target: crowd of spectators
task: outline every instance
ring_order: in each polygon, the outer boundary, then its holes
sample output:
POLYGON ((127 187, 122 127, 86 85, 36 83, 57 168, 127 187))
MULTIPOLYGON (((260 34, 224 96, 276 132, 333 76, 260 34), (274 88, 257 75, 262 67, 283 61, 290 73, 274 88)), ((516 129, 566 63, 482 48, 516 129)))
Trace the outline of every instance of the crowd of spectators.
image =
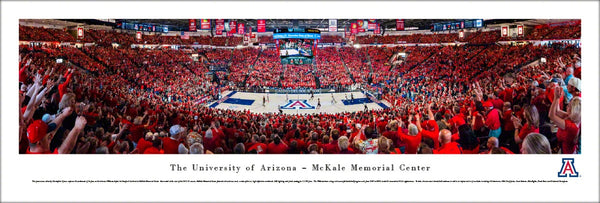
POLYGON ((349 86, 352 84, 352 80, 350 79, 349 74, 342 61, 338 52, 335 47, 328 47, 320 49, 319 54, 316 61, 317 67, 317 75, 319 79, 321 89, 322 88, 340 88, 349 86))
POLYGON ((343 61, 349 70, 353 79, 355 83, 365 83, 368 81, 369 73, 371 72, 366 59, 366 53, 360 50, 363 49, 357 49, 350 47, 340 47, 339 52, 343 61))
POLYGON ((69 42, 73 42, 77 40, 74 37, 63 30, 56 29, 52 28, 38 27, 23 26, 19 26, 19 40, 28 41, 50 41, 69 42))
POLYGON ((461 154, 478 153, 579 153, 581 136, 581 85, 580 48, 566 44, 547 46, 526 45, 522 46, 490 45, 490 41, 499 39, 498 34, 482 32, 466 38, 472 44, 488 44, 483 46, 448 46, 396 48, 377 47, 361 48, 346 47, 320 49, 315 65, 281 65, 275 49, 207 49, 203 50, 135 49, 127 47, 87 46, 83 48, 40 46, 19 46, 19 82, 19 135, 20 153, 75 153, 79 154, 102 153, 118 154, 237 153, 269 154, 284 153, 348 154, 407 153, 461 154), (316 88, 315 77, 319 78, 321 85, 344 84, 348 76, 354 78, 353 84, 364 84, 366 89, 380 92, 382 97, 392 105, 389 109, 334 114, 292 115, 213 109, 200 104, 205 97, 235 87, 214 83, 208 74, 210 65, 224 65, 229 75, 218 78, 234 83, 245 83, 250 87, 316 88), (390 70, 389 57, 401 50, 409 54, 403 63, 390 70), (207 62, 195 62, 188 56, 196 51, 207 57, 207 62), (57 63, 55 59, 63 56, 69 63, 57 63), (548 61, 525 66, 542 57, 548 61), (249 80, 243 80, 246 73, 249 80))
POLYGON ((345 40, 342 36, 336 35, 321 35, 321 38, 319 42, 326 43, 341 43, 345 42, 345 40))
POLYGON ((258 39, 259 43, 265 44, 270 43, 274 43, 272 44, 276 43, 275 39, 271 36, 261 36, 257 38, 259 39, 259 41, 258 39))
POLYGON ((264 49, 261 53, 248 77, 246 84, 247 88, 255 89, 265 87, 280 87, 280 79, 283 72, 283 67, 280 61, 279 53, 274 49, 264 49))
POLYGON ((246 77, 249 73, 253 64, 257 59, 260 50, 256 48, 245 48, 243 49, 234 49, 232 56, 232 64, 229 68, 229 80, 237 84, 241 84, 245 82, 246 77))
MULTIPOLYGON (((228 37, 227 40, 227 44, 225 45, 229 46, 233 46, 242 45, 243 39, 243 37, 228 37)), ((216 44, 212 43, 215 45, 218 45, 216 44)))
POLYGON ((295 65, 287 64, 289 65, 284 65, 283 69, 284 69, 281 81, 281 87, 285 89, 290 89, 309 88, 316 89, 315 74, 315 69, 312 64, 295 65))

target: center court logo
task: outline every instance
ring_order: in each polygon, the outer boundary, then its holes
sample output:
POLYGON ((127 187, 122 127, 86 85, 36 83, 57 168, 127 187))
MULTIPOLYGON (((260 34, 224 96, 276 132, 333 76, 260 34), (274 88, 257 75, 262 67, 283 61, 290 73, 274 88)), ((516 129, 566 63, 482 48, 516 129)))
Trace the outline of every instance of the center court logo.
POLYGON ((575 168, 574 163, 574 158, 563 158, 562 161, 562 166, 559 172, 558 173, 558 177, 579 177, 578 173, 575 168))
POLYGON ((307 100, 288 100, 288 102, 286 105, 282 106, 281 105, 281 109, 315 109, 315 107, 307 103, 307 100))

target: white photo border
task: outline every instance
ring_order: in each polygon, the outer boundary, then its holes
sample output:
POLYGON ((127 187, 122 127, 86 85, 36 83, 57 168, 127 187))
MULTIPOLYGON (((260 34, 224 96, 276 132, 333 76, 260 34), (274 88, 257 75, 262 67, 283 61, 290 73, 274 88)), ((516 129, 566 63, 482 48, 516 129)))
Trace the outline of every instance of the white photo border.
POLYGON ((1 104, 2 108, 1 151, 1 201, 142 201, 146 202, 199 201, 451 201, 598 201, 598 134, 598 66, 598 2, 547 2, 539 1, 519 2, 515 1, 465 2, 428 1, 424 2, 335 2, 297 2, 262 1, 208 2, 107 1, 89 2, 60 1, 56 2, 37 1, 29 2, 3 1, 2 6, 1 104), (39 19, 85 18, 188 19, 211 18, 241 19, 274 18, 339 18, 429 19, 433 18, 480 19, 522 19, 527 18, 550 19, 582 19, 582 42, 583 92, 583 104, 582 155, 381 155, 375 156, 355 155, 271 155, 261 156, 239 155, 213 155, 209 156, 171 155, 18 155, 17 93, 18 27, 19 19, 39 19), (313 183, 109 183, 35 183, 31 180, 339 180, 542 180, 564 180, 568 182, 542 183, 417 183, 313 183), (350 172, 348 167, 346 172, 312 172, 312 164, 346 165, 357 164, 374 166, 394 164, 396 168, 401 164, 431 167, 429 172, 350 172), (226 166, 233 165, 242 167, 240 173, 226 172, 171 171, 170 164, 178 164, 190 167, 194 164, 226 166), (557 178, 563 158, 574 158, 576 168, 581 175, 577 178, 557 178), (272 166, 297 166, 297 172, 284 172, 244 171, 253 164, 272 166))

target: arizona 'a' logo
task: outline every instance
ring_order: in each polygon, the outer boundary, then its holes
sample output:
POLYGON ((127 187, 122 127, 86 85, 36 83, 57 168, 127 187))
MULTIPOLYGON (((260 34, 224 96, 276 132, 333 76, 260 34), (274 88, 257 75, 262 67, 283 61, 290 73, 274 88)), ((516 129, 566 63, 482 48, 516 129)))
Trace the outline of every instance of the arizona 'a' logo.
POLYGON ((563 163, 561 169, 558 173, 558 177, 579 177, 574 165, 574 158, 564 158, 563 157, 562 162, 563 163))
POLYGON ((315 107, 307 103, 307 100, 288 100, 288 103, 285 105, 280 108, 282 109, 315 109, 315 107))

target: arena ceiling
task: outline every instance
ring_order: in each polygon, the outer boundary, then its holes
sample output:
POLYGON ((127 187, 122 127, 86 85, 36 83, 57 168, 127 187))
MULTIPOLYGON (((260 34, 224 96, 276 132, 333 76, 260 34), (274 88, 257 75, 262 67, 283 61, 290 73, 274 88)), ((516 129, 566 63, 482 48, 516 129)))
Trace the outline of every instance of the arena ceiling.
MULTIPOLYGON (((328 19, 266 19, 266 28, 268 32, 276 28, 289 28, 293 27, 310 28, 317 28, 328 29, 328 19)), ((139 23, 143 23, 159 25, 168 25, 171 31, 187 31, 189 26, 189 19, 113 19, 117 22, 139 23)), ((489 27, 496 27, 507 24, 519 23, 528 26, 532 26, 567 21, 571 19, 484 19, 484 24, 489 27)), ((429 30, 434 23, 452 22, 467 19, 405 19, 405 28, 408 29, 429 30)), ((381 24, 384 28, 390 29, 394 29, 396 25, 396 19, 377 19, 377 22, 381 24)), ((67 21, 91 24, 97 24, 101 22, 103 25, 108 25, 104 22, 92 19, 63 19, 67 21)), ((342 28, 349 27, 351 23, 353 23, 361 19, 338 19, 338 28, 342 28)), ((233 19, 240 23, 244 23, 247 27, 250 26, 256 29, 257 21, 256 19, 233 19)))
MULTIPOLYGON (((325 29, 328 28, 328 19, 267 19, 266 24, 267 30, 271 30, 275 28, 303 27, 306 28, 321 28, 325 29)), ((123 21, 135 23, 143 23, 156 24, 169 25, 173 26, 174 30, 187 30, 189 21, 189 19, 115 19, 118 21, 123 21)), ((409 28, 413 27, 421 30, 424 29, 430 29, 431 25, 435 23, 450 22, 463 19, 405 19, 405 28, 409 28)), ((396 19, 377 19, 377 22, 381 24, 385 28, 393 29, 396 25, 396 19)), ((355 22, 360 19, 338 19, 338 27, 340 28, 349 27, 351 23, 355 22)), ((233 19, 248 26, 256 27, 256 19, 233 19)), ((517 20, 522 22, 522 19, 517 20)))

